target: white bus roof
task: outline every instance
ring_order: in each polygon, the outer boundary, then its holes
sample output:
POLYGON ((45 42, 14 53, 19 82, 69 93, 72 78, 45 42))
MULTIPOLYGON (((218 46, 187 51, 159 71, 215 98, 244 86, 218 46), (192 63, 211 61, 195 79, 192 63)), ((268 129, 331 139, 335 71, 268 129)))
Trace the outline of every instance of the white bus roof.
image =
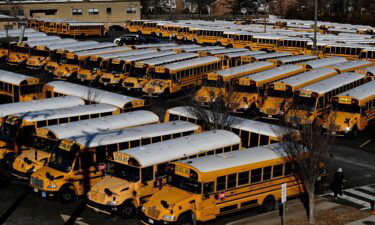
POLYGON ((239 151, 230 152, 213 155, 205 157, 197 158, 185 160, 179 162, 190 166, 196 169, 201 172, 206 173, 210 172, 223 170, 251 164, 260 162, 282 158, 287 157, 287 154, 282 144, 278 143, 262 146, 246 149, 239 151))
POLYGON ((336 64, 329 66, 329 68, 335 69, 340 72, 347 72, 356 70, 356 69, 365 67, 373 65, 373 63, 369 61, 361 60, 358 60, 354 61, 350 61, 342 63, 336 64))
POLYGON ((314 92, 319 94, 323 94, 340 87, 353 82, 357 80, 359 80, 365 77, 366 76, 362 74, 352 73, 343 73, 338 75, 324 80, 307 86, 301 89, 301 90, 314 92))
POLYGON ((75 96, 82 98, 86 100, 90 100, 89 98, 95 97, 95 99, 90 99, 98 103, 103 103, 115 106, 122 109, 126 106, 125 105, 135 100, 142 100, 140 99, 123 95, 102 90, 72 83, 64 81, 53 81, 46 84, 54 88, 54 92, 59 93, 66 95, 70 95, 75 96))
POLYGON ((129 57, 124 57, 118 58, 121 60, 132 61, 136 61, 149 59, 156 58, 160 57, 174 55, 178 53, 174 51, 155 51, 157 52, 143 54, 128 56, 129 57))
MULTIPOLYGON (((281 128, 277 125, 275 125, 263 122, 248 119, 239 117, 231 116, 234 122, 230 127, 243 130, 250 132, 257 133, 263 135, 274 137, 278 136, 275 132, 281 128)), ((178 115, 193 119, 198 119, 188 111, 188 107, 184 106, 179 106, 181 107, 176 107, 168 109, 167 111, 172 114, 178 115)))
POLYGON ((187 67, 191 67, 198 66, 203 64, 212 63, 220 61, 220 59, 216 57, 212 56, 208 56, 204 57, 200 57, 183 61, 169 64, 164 65, 164 68, 171 70, 177 70, 182 69, 187 67))
POLYGON ((122 128, 131 127, 154 123, 159 123, 159 117, 154 113, 149 111, 141 110, 119 114, 101 117, 93 119, 84 120, 56 125, 48 126, 42 128, 54 134, 57 139, 65 139, 69 137, 79 136, 101 132, 120 129, 122 128))
POLYGON ((131 48, 123 46, 119 46, 115 47, 111 47, 102 49, 98 49, 90 50, 82 52, 77 53, 77 55, 82 56, 95 55, 100 54, 116 53, 130 51, 131 49, 131 48))
POLYGON ((205 132, 174 139, 157 143, 134 148, 127 150, 120 151, 119 153, 127 154, 129 156, 137 160, 141 167, 146 167, 176 160, 182 158, 203 153, 220 148, 225 148, 223 147, 239 144, 241 143, 241 139, 235 134, 231 132, 223 130, 214 130, 205 132))
POLYGON ((362 70, 367 74, 375 75, 375 66, 370 66, 372 67, 368 67, 364 69, 362 70))
POLYGON ((144 60, 143 63, 147 65, 155 65, 153 66, 161 65, 169 63, 172 63, 176 61, 192 59, 193 58, 197 58, 199 55, 195 53, 182 53, 180 54, 172 55, 156 58, 144 60))
POLYGON ((97 44, 97 42, 93 41, 78 41, 80 42, 73 43, 69 46, 65 46, 61 48, 57 48, 60 49, 69 51, 74 52, 74 49, 77 48, 77 49, 84 46, 91 46, 97 44))
POLYGON ((325 68, 319 68, 317 69, 316 69, 299 74, 283 79, 279 81, 278 82, 293 86, 298 86, 303 84, 328 75, 334 73, 332 74, 337 74, 337 71, 333 70, 335 69, 325 68))
POLYGON ((207 52, 212 55, 223 54, 229 53, 246 52, 250 51, 249 49, 243 48, 229 48, 227 49, 212 50, 208 50, 207 52))
POLYGON ((161 136, 168 135, 175 133, 180 133, 198 130, 199 126, 195 124, 189 122, 183 121, 172 121, 174 122, 145 125, 131 128, 127 128, 119 130, 107 131, 86 135, 68 138, 88 148, 89 148, 117 143, 127 142, 130 141, 161 136))
POLYGON ((35 77, 33 77, 17 73, 3 70, 0 70, 0 81, 6 83, 12 84, 15 85, 21 85, 21 83, 29 79, 35 79, 35 77))
POLYGON ((292 65, 286 65, 274 68, 275 69, 268 70, 254 74, 243 77, 240 78, 247 78, 256 82, 260 82, 274 77, 277 76, 292 72, 297 71, 302 69, 303 67, 299 65, 295 65, 291 64, 292 65))
POLYGON ((62 97, 58 97, 38 100, 31 101, 29 102, 18 102, 14 103, 2 104, 0 106, 0 117, 4 117, 6 116, 15 114, 31 112, 41 110, 52 109, 56 109, 81 105, 83 105, 86 103, 81 98, 73 96, 66 96, 62 97))
POLYGON ((32 40, 25 41, 23 42, 30 46, 34 45, 35 42, 40 43, 38 42, 44 41, 59 40, 61 40, 61 38, 57 36, 45 36, 41 37, 37 37, 32 39, 32 40))
POLYGON ((104 26, 104 23, 90 22, 67 22, 68 25, 73 26, 104 26))
POLYGON ((252 58, 259 61, 261 60, 265 60, 274 58, 283 57, 292 56, 292 53, 288 52, 277 52, 273 53, 261 54, 253 55, 252 58))
POLYGON ((132 49, 133 48, 139 49, 150 48, 165 47, 178 46, 178 44, 172 43, 161 43, 159 44, 148 44, 136 45, 132 45, 132 49))
POLYGON ((362 85, 342 93, 336 96, 349 96, 360 101, 367 98, 372 96, 375 97, 375 80, 374 80, 362 85))
POLYGON ((83 115, 94 114, 113 112, 117 110, 118 108, 111 105, 105 104, 94 104, 90 105, 81 105, 70 107, 56 109, 52 109, 40 110, 31 112, 24 114, 25 113, 15 114, 15 116, 22 117, 22 120, 29 122, 33 122, 40 121, 56 119, 61 118, 71 117, 83 115))
MULTIPOLYGON (((108 42, 100 43, 96 42, 95 44, 88 46, 76 47, 72 49, 74 52, 86 50, 93 49, 102 49, 106 48, 115 47, 116 45, 112 43, 108 42)), ((71 49, 67 49, 65 50, 69 50, 71 49)))
POLYGON ((160 51, 165 50, 174 50, 179 49, 183 50, 188 49, 192 49, 201 47, 200 45, 196 45, 190 44, 188 45, 179 45, 175 46, 161 47, 159 49, 160 51))
MULTIPOLYGON (((7 32, 4 28, 4 30, 0 30, 0 34, 6 34, 8 31, 8 34, 20 34, 22 30, 23 29, 8 29, 8 30, 7 32)), ((34 33, 37 31, 31 28, 26 28, 25 30, 25 34, 28 33, 34 33)))
POLYGON ((46 40, 42 41, 30 42, 27 43, 30 48, 36 47, 39 46, 47 46, 51 44, 65 43, 66 42, 62 40, 64 39, 54 39, 50 40, 46 40))
POLYGON ((293 56, 277 59, 278 62, 279 60, 282 64, 291 63, 301 60, 305 60, 307 61, 311 60, 318 59, 318 57, 313 55, 300 55, 296 56, 293 56))
POLYGON ((310 61, 301 63, 302 65, 306 65, 306 67, 308 67, 312 69, 314 69, 327 66, 333 65, 338 63, 347 62, 347 59, 344 57, 329 57, 331 58, 326 58, 310 61))
POLYGON ((270 62, 260 61, 261 62, 257 62, 246 64, 239 66, 233 67, 215 72, 211 73, 214 74, 220 75, 224 77, 225 77, 241 73, 245 73, 247 71, 252 71, 262 69, 269 67, 273 65, 274 64, 270 62))
POLYGON ((225 49, 225 47, 217 46, 203 46, 203 47, 188 49, 186 49, 183 51, 188 53, 191 52, 206 51, 213 50, 225 49))
POLYGON ((62 49, 67 47, 76 46, 78 42, 77 41, 73 39, 75 41, 67 42, 63 43, 55 44, 48 45, 48 47, 51 51, 59 49, 62 49))
POLYGON ((231 58, 243 56, 251 56, 255 55, 266 54, 266 52, 264 51, 243 51, 245 52, 229 53, 223 55, 230 58, 231 58))
POLYGON ((150 53, 157 52, 157 50, 149 49, 144 49, 140 50, 134 50, 123 52, 119 52, 109 53, 101 54, 100 56, 103 58, 118 58, 122 57, 131 56, 137 55, 150 53))

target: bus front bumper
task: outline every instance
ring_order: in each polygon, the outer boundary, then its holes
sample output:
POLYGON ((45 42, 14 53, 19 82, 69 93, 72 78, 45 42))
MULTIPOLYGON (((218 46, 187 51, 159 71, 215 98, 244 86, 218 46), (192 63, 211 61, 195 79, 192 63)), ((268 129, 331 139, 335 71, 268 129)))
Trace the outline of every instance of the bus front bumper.
POLYGON ((116 213, 120 210, 120 205, 115 206, 107 205, 100 204, 89 200, 87 204, 87 206, 97 212, 106 214, 111 215, 115 214, 116 213))
POLYGON ((173 222, 161 220, 155 220, 146 216, 143 212, 139 212, 139 220, 140 220, 142 224, 153 225, 177 225, 177 222, 173 222))
POLYGON ((45 199, 52 200, 57 200, 58 195, 58 191, 46 191, 36 188, 32 186, 31 187, 34 193, 41 197, 45 199))

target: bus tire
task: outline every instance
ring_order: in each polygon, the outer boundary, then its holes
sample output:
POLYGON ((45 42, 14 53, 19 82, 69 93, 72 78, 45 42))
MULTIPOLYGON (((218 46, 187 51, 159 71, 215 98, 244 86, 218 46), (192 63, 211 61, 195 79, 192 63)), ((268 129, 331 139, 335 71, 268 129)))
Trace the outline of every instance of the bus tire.
POLYGON ((274 196, 270 195, 268 196, 264 199, 264 200, 262 204, 262 212, 268 212, 274 210, 275 206, 275 200, 274 196))
POLYGON ((11 153, 7 153, 4 157, 3 159, 3 163, 5 167, 5 168, 9 169, 13 167, 13 163, 16 157, 16 153, 12 152, 9 152, 11 153))
POLYGON ((191 214, 185 214, 181 216, 178 219, 177 224, 180 225, 193 225, 195 224, 192 218, 191 214))
POLYGON ((129 201, 124 202, 119 211, 120 215, 123 219, 129 219, 135 216, 136 214, 136 208, 132 202, 128 200, 129 201))
POLYGON ((63 186, 60 190, 58 196, 58 198, 61 204, 67 204, 71 203, 77 199, 76 193, 75 192, 72 188, 72 186, 63 186))

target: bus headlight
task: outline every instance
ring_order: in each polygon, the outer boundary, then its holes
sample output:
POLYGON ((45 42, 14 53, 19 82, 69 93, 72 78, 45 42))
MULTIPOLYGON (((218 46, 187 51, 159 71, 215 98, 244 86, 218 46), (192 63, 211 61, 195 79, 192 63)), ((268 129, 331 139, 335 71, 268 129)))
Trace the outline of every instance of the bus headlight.
POLYGON ((109 201, 105 204, 111 206, 115 206, 116 205, 116 201, 109 201))
POLYGON ((173 215, 165 215, 161 218, 164 220, 170 221, 174 221, 175 220, 175 216, 173 215))
POLYGON ((66 77, 70 77, 70 75, 72 74, 68 73, 67 72, 66 77))
POLYGON ((54 183, 52 183, 48 185, 47 188, 49 189, 53 189, 57 188, 57 185, 54 183))
POLYGON ((350 127, 345 127, 344 130, 345 132, 349 132, 350 131, 350 127))
POLYGON ((139 83, 137 87, 140 88, 142 87, 139 83))
POLYGON ((146 210, 145 206, 142 206, 141 209, 142 212, 145 212, 146 210))

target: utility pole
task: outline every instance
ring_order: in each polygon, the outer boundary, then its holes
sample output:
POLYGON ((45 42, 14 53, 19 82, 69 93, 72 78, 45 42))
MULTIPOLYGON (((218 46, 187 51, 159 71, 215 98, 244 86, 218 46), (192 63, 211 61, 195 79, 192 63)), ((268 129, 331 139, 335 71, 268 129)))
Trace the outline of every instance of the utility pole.
POLYGON ((317 51, 317 32, 318 26, 317 28, 318 24, 317 22, 318 18, 318 0, 315 0, 314 13, 314 32, 313 49, 315 51, 317 51))

